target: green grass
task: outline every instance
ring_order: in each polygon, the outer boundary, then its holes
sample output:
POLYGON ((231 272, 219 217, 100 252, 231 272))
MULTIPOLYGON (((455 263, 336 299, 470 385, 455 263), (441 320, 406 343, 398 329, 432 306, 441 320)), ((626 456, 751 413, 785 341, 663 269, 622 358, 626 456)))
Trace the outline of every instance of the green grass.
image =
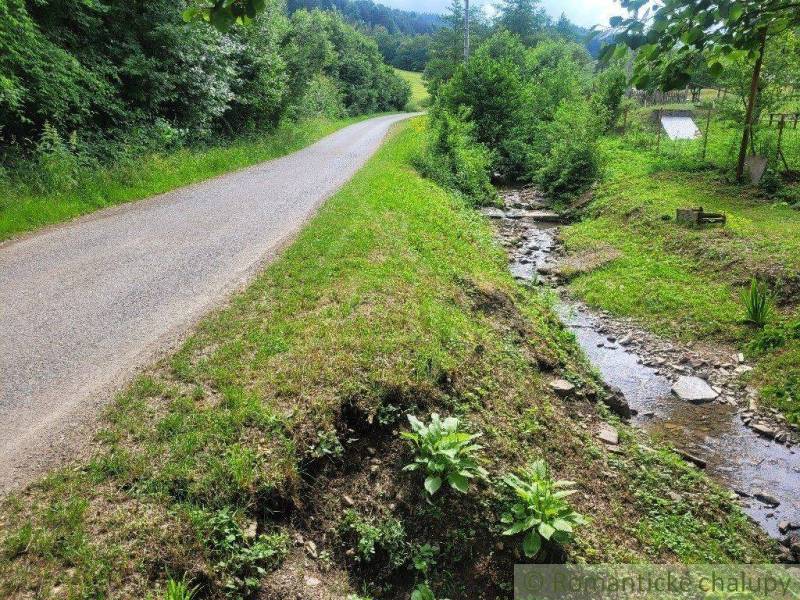
POLYGON ((144 198, 290 153, 306 146, 342 127, 363 118, 359 117, 333 121, 321 119, 297 123, 285 123, 271 133, 207 148, 185 149, 166 154, 148 155, 123 164, 80 173, 74 186, 67 190, 53 190, 45 194, 29 192, 24 186, 11 183, 0 191, 0 241, 22 233, 60 222, 107 207, 144 198))
POLYGON ((431 101, 426 87, 422 78, 422 74, 420 73, 395 68, 395 72, 411 85, 411 97, 409 105, 409 109, 414 110, 419 110, 425 107, 431 101))
MULTIPOLYGON (((716 171, 698 164, 696 143, 663 147, 661 153, 632 145, 630 140, 608 139, 603 142, 607 170, 587 219, 562 231, 568 250, 578 255, 608 248, 616 250, 617 258, 588 273, 581 274, 570 283, 572 291, 592 305, 623 316, 633 317, 657 333, 686 340, 720 341, 741 347, 754 336, 754 328, 744 322, 747 313, 742 298, 753 276, 769 281, 779 294, 783 304, 773 318, 778 322, 799 312, 794 288, 800 274, 800 212, 781 202, 764 198, 756 189, 731 185, 716 171), (724 212, 728 219, 727 226, 692 229, 675 223, 675 208, 700 206, 710 212, 724 212)), ((709 145, 718 150, 727 144, 723 133, 709 145)))
POLYGON ((570 334, 560 325, 547 298, 516 285, 487 222, 459 199, 419 176, 410 164, 424 140, 424 118, 402 124, 356 177, 327 203, 290 248, 226 308, 207 317, 179 352, 145 373, 116 399, 101 426, 96 454, 88 463, 56 472, 24 493, 6 499, 0 511, 0 596, 14 599, 34 596, 160 598, 169 581, 184 581, 204 598, 237 598, 262 584, 267 597, 297 597, 310 570, 324 567, 319 591, 336 598, 355 592, 377 598, 408 597, 417 576, 410 558, 427 546, 437 566, 426 577, 441 597, 507 597, 519 540, 501 537, 502 487, 476 482, 467 495, 444 489, 429 503, 417 474, 402 471, 413 458, 400 435, 408 412, 427 420, 431 412, 458 416, 467 431, 482 431, 480 461, 494 479, 537 458, 545 458, 557 478, 576 481, 579 492, 569 500, 593 522, 577 531, 570 558, 594 562, 702 559, 712 562, 769 560, 770 544, 716 485, 668 452, 643 450, 654 443, 613 419, 594 401, 558 401, 547 384, 555 374, 569 377, 587 394, 598 389, 570 334), (692 497, 692 509, 668 538, 646 523, 677 516, 676 507, 665 498, 672 490, 692 497), (624 440, 623 454, 614 456, 596 445, 592 434, 601 419, 613 420, 624 440), (315 542, 321 560, 310 564, 303 549, 290 544, 298 536, 315 542), (644 497, 637 493, 645 473, 659 480, 644 497))

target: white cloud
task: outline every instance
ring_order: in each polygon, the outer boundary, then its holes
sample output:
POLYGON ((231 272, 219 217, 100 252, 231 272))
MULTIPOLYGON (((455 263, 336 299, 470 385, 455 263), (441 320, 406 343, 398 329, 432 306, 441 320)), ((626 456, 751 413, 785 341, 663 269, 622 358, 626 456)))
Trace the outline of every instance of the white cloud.
MULTIPOLYGON (((558 18, 563 12, 574 22, 587 28, 597 24, 607 25, 610 17, 619 14, 624 14, 617 0, 542 0, 542 4, 551 16, 558 18)), ((381 3, 392 7, 415 11, 440 13, 445 11, 450 4, 450 0, 376 0, 381 3)), ((494 0, 472 0, 478 4, 492 4, 494 0)))

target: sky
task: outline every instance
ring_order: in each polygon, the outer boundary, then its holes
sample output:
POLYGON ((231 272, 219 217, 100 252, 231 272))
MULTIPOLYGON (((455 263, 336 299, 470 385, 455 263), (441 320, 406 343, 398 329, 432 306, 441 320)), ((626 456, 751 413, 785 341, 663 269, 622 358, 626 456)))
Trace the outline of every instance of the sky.
MULTIPOLYGON (((597 24, 607 25, 610 17, 617 14, 624 14, 616 0, 542 0, 542 5, 554 18, 558 18, 562 13, 566 13, 570 20, 582 26, 591 27, 597 24)), ((450 3, 450 0, 375 0, 380 3, 392 7, 423 12, 443 12, 450 3)), ((492 4, 493 0, 472 0, 480 4, 492 4)))

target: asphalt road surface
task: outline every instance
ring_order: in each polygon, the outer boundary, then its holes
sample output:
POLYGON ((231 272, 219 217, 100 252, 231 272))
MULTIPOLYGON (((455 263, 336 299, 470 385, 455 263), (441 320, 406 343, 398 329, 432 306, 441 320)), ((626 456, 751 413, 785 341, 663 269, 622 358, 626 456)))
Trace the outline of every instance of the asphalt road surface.
POLYGON ((0 245, 0 492, 24 484, 48 466, 81 452, 81 435, 116 388, 182 338, 200 316, 244 283, 293 238, 316 209, 351 177, 379 147, 390 126, 410 115, 394 115, 375 118, 351 125, 294 154, 142 201, 113 208, 0 245))

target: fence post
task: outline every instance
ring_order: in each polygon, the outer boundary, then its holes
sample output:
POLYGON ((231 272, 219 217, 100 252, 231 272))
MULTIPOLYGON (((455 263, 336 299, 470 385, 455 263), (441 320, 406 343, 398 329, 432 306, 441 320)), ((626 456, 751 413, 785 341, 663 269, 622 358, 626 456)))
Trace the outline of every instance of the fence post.
POLYGON ((657 114, 657 125, 658 129, 657 138, 657 153, 660 153, 660 144, 662 133, 663 126, 662 121, 662 109, 658 109, 657 114))
POLYGON ((630 107, 626 104, 624 111, 624 117, 622 131, 622 136, 624 137, 626 133, 628 120, 628 115, 630 107))
POLYGON ((705 162, 707 154, 707 148, 709 136, 711 117, 713 109, 713 104, 711 104, 708 109, 707 114, 705 131, 703 144, 702 155, 702 161, 705 162))

